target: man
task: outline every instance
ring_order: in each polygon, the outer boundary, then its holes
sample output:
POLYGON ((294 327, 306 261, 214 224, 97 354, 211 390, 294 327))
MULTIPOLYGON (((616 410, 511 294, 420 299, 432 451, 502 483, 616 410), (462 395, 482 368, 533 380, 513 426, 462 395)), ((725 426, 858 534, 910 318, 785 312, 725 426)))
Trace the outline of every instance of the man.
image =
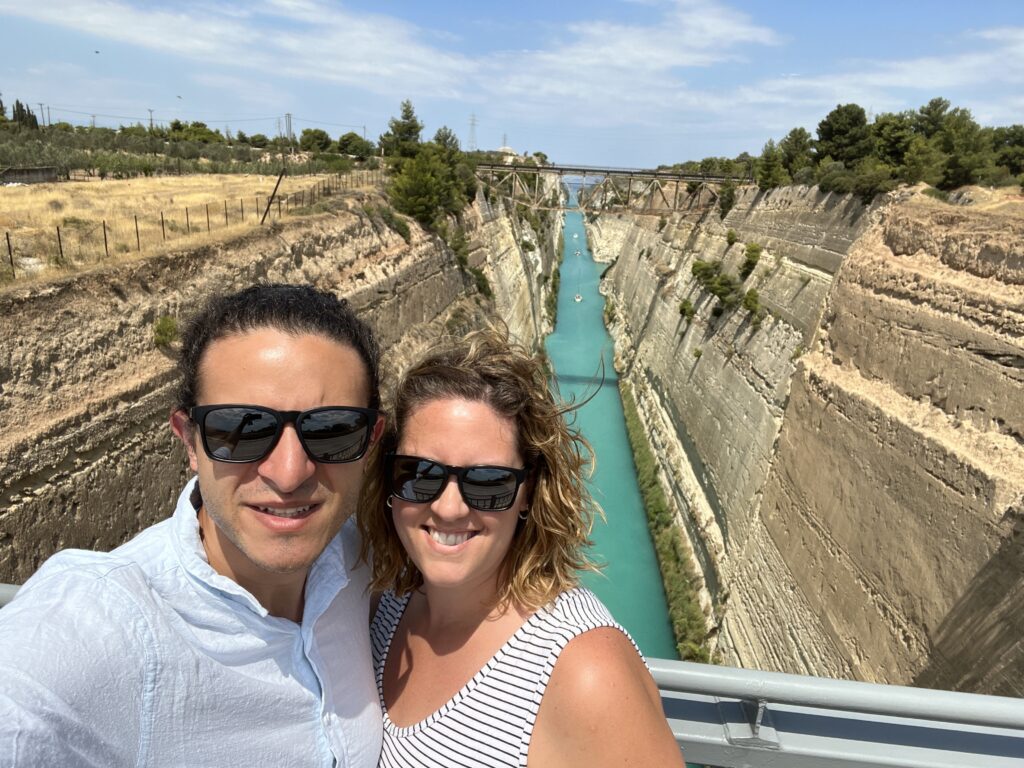
POLYGON ((0 613, 0 766, 376 766, 381 740, 381 713, 371 666, 368 627, 367 568, 357 566, 358 540, 351 520, 362 482, 366 453, 380 436, 377 348, 369 329, 336 297, 307 287, 268 284, 211 300, 184 330, 180 359, 181 387, 170 421, 196 475, 183 490, 173 515, 109 554, 69 550, 53 556, 0 613))

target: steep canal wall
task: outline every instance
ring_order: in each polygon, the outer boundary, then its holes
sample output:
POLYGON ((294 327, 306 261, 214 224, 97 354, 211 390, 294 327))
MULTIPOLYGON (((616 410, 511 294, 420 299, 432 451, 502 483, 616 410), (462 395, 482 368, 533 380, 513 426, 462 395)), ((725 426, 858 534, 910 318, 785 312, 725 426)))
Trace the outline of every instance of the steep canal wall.
POLYGON ((169 512, 188 471, 183 452, 174 444, 167 423, 173 385, 173 354, 154 345, 153 323, 162 316, 182 317, 208 294, 266 280, 311 283, 345 297, 376 330, 390 371, 447 331, 455 332, 479 323, 485 309, 504 318, 513 332, 527 343, 537 344, 545 333, 544 290, 553 262, 558 229, 551 223, 537 233, 527 221, 481 202, 465 214, 468 244, 463 263, 441 240, 412 224, 409 243, 388 227, 376 212, 386 201, 371 194, 339 200, 334 212, 287 222, 233 242, 72 275, 54 283, 11 288, 0 296, 0 478, 0 582, 21 583, 54 551, 67 547, 110 549, 169 512))
POLYGON ((800 187, 765 192, 744 191, 723 221, 715 211, 676 216, 601 216, 589 228, 596 257, 614 262, 605 279, 620 371, 632 387, 662 468, 662 478, 703 575, 705 607, 720 656, 727 663, 756 668, 1021 695, 1024 690, 1024 655, 1019 604, 1024 594, 1024 271, 1018 208, 950 205, 905 190, 867 208, 854 199, 800 187), (693 275, 698 259, 736 278, 747 303, 719 312, 712 281, 693 275), (741 280, 751 243, 763 249, 749 276, 741 280))

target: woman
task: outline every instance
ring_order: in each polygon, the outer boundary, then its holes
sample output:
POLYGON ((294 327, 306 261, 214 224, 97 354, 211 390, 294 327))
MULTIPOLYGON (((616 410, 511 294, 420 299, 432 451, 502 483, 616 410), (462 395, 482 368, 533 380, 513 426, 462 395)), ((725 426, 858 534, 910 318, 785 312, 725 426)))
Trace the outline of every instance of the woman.
POLYGON ((581 476, 589 450, 583 438, 571 431, 549 390, 543 364, 495 330, 474 333, 417 363, 401 380, 395 394, 391 432, 367 486, 362 525, 365 550, 373 552, 374 588, 384 591, 372 622, 375 665, 386 727, 381 766, 588 766, 684 766, 681 755, 663 715, 658 691, 633 642, 592 593, 578 586, 577 570, 593 567, 584 556, 593 508, 581 476))

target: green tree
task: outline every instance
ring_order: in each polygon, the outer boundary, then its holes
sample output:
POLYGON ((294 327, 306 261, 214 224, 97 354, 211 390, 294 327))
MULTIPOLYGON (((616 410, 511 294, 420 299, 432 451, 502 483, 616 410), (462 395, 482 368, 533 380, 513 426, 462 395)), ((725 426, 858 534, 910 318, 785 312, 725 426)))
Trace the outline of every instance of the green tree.
POLYGON ((240 130, 235 133, 235 142, 238 144, 250 144, 250 138, 242 131, 240 130))
POLYGON ((260 149, 267 147, 270 142, 267 136, 261 133, 256 133, 249 137, 249 142, 252 147, 260 149))
POLYGON ((883 162, 894 167, 902 166, 906 154, 915 135, 915 116, 913 112, 906 111, 898 113, 884 113, 878 116, 872 125, 871 130, 874 140, 874 154, 883 162))
POLYGON ((900 177, 909 183, 914 184, 924 182, 933 186, 938 186, 942 181, 946 164, 948 159, 945 153, 937 147, 935 142, 928 139, 921 135, 917 135, 912 139, 904 157, 904 161, 899 171, 900 177))
POLYGON ((795 177, 797 173, 803 169, 811 166, 813 162, 812 145, 812 137, 806 129, 800 127, 792 129, 779 143, 778 147, 782 156, 782 164, 791 177, 795 177))
POLYGON ((37 130, 39 126, 37 118, 31 109, 16 99, 12 112, 12 121, 18 125, 31 130, 37 130))
POLYGON ((433 142, 446 152, 453 155, 460 151, 460 144, 456 135, 451 129, 446 126, 441 126, 434 135, 433 142))
POLYGON ((841 162, 848 168, 853 167, 857 162, 872 152, 872 142, 865 111, 858 104, 837 105, 818 125, 817 134, 816 151, 819 158, 829 156, 835 161, 841 162))
POLYGON ((791 180, 783 165, 783 155, 773 140, 769 139, 764 146, 760 159, 757 165, 757 185, 764 190, 788 184, 791 180))
POLYGON ((1006 168, 1009 173, 1016 176, 1024 172, 1024 125, 1017 124, 1006 127, 998 127, 994 129, 992 136, 993 149, 995 154, 995 161, 1006 168))
POLYGON ((373 144, 354 131, 350 131, 341 136, 338 141, 338 148, 340 153, 353 156, 360 160, 365 160, 372 156, 374 147, 373 144))
POLYGON ((327 150, 330 146, 332 140, 325 130, 317 128, 306 128, 301 131, 299 144, 301 150, 309 152, 314 151, 322 152, 327 150))
POLYGON ((440 148, 431 144, 423 147, 420 152, 403 164, 391 185, 389 195, 392 205, 399 211, 412 217, 428 229, 437 230, 444 213, 461 209, 456 200, 451 168, 445 163, 440 148))
POLYGON ((933 98, 925 105, 919 108, 916 115, 915 128, 918 133, 929 139, 935 136, 942 128, 951 103, 945 98, 933 98))
POLYGON ((990 133, 983 131, 973 118, 969 110, 962 108, 955 108, 946 115, 941 128, 936 137, 938 147, 948 156, 943 181, 944 188, 953 188, 977 182, 982 169, 992 164, 994 156, 992 150, 990 133))
POLYGON ((379 143, 385 154, 392 157, 409 158, 415 157, 419 148, 421 134, 423 126, 416 116, 411 101, 405 99, 401 104, 401 117, 389 119, 389 131, 379 137, 379 143))

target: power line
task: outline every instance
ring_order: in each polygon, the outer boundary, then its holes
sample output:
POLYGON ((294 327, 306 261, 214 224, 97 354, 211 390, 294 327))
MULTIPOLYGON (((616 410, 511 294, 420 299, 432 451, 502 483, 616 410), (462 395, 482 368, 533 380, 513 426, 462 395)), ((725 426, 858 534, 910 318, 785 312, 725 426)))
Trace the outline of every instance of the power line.
POLYGON ((347 128, 362 128, 365 132, 365 126, 363 125, 342 124, 324 121, 320 121, 303 118, 297 116, 293 116, 293 120, 300 122, 327 126, 347 128))

